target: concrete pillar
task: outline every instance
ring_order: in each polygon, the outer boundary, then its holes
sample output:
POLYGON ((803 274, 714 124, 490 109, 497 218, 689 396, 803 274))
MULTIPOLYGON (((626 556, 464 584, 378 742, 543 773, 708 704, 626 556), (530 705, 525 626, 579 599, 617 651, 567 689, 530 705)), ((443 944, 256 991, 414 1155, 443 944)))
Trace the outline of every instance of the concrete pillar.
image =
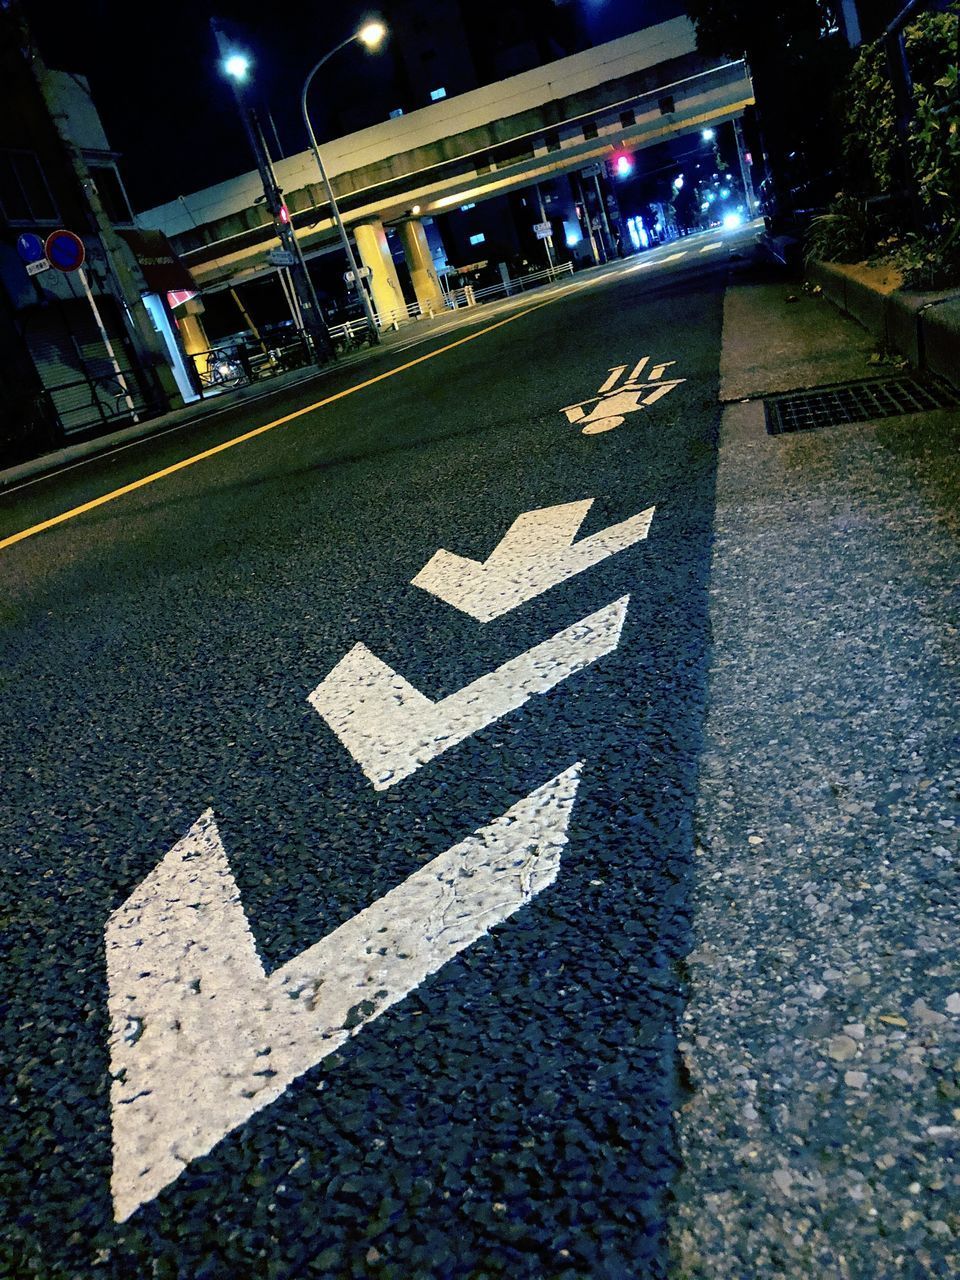
POLYGON ((398 227, 407 266, 409 270, 416 297, 423 314, 443 312, 444 308, 443 296, 422 222, 418 219, 402 221, 398 227))
POLYGON ((379 219, 355 225, 353 229, 357 248, 362 264, 370 270, 370 285, 374 303, 382 328, 390 325, 395 319, 402 324, 408 317, 398 276, 391 255, 383 223, 379 219))
POLYGON ((191 357, 202 352, 209 350, 209 342, 203 326, 199 311, 189 311, 192 302, 187 302, 177 317, 177 324, 184 352, 191 357))
POLYGON ((210 345, 201 318, 204 307, 202 299, 194 298, 181 305, 176 316, 177 332, 188 373, 196 391, 201 395, 203 390, 202 377, 209 371, 210 357, 198 360, 194 358, 208 352, 210 345))

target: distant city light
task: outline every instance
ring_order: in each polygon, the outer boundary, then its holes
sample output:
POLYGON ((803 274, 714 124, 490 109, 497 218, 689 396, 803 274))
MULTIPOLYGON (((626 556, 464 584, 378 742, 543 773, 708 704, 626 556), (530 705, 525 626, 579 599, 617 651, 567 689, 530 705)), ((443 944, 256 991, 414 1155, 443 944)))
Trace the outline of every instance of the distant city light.
POLYGON ((729 188, 722 188, 720 191, 721 198, 725 198, 729 197, 730 193, 729 188))
POLYGON ((715 131, 711 128, 705 128, 701 134, 702 140, 706 142, 713 141, 715 138, 715 131))
POLYGON ((445 87, 439 87, 430 91, 430 99, 433 101, 438 101, 447 97, 447 91, 445 87))
POLYGON ((741 214, 734 212, 730 212, 725 215, 723 219, 723 227, 728 230, 736 229, 743 224, 743 218, 741 214))
POLYGON ((238 81, 243 81, 247 78, 251 64, 249 59, 243 54, 235 53, 226 58, 223 63, 223 69, 227 75, 238 81))
POLYGON ((682 188, 684 184, 684 176, 681 172, 673 181, 672 187, 675 192, 679 192, 682 188))
POLYGON ((469 237, 469 243, 472 245, 478 245, 485 242, 485 233, 477 233, 469 237))
POLYGON ((631 241, 635 249, 647 248, 649 244, 649 236, 640 217, 632 217, 627 220, 627 226, 631 241))

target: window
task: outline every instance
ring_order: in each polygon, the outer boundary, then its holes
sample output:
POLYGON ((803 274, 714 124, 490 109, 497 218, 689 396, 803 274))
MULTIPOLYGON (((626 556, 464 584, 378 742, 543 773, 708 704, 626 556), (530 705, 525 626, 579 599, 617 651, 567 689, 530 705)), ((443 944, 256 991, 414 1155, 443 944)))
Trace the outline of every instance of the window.
POLYGON ((475 202, 470 202, 463 205, 460 210, 461 212, 465 212, 475 207, 475 202))
POLYGON ((548 152, 552 152, 560 150, 561 145, 559 131, 550 131, 544 134, 544 144, 548 152))
POLYGON ((584 140, 591 140, 597 138, 598 134, 598 125, 594 122, 590 122, 583 125, 582 131, 584 140))
POLYGON ((133 215, 117 169, 115 165, 91 165, 90 170, 99 198, 107 217, 111 223, 120 225, 133 224, 133 215))
POLYGON ((389 118, 398 118, 403 116, 404 112, 403 108, 396 108, 389 111, 389 118))
POLYGON ((661 116, 662 115, 674 114, 675 110, 675 101, 673 95, 668 95, 660 98, 658 103, 661 116))
POLYGON ((27 151, 1 151, 0 156, 0 208, 9 223, 36 223, 57 224, 60 220, 59 213, 35 153, 27 151))
POLYGON ((630 109, 620 112, 620 123, 621 127, 626 128, 633 126, 636 122, 636 114, 634 110, 630 109))
POLYGON ((485 242, 485 237, 484 233, 477 233, 469 237, 469 243, 472 245, 478 245, 485 242))
POLYGON ((430 91, 430 97, 431 101, 438 101, 447 97, 447 93, 446 87, 439 87, 430 91))

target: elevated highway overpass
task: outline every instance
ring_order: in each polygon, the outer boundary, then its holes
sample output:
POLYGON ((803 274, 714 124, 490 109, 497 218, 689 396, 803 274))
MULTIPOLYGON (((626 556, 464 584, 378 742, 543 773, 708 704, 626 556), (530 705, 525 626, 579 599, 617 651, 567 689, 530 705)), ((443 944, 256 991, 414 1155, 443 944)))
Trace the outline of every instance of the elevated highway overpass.
MULTIPOLYGON (((362 262, 370 269, 373 296, 382 316, 401 294, 386 240, 384 224, 398 225, 419 302, 424 306, 440 302, 440 292, 421 221, 589 165, 622 148, 635 151, 684 133, 739 117, 754 100, 749 70, 743 61, 717 62, 697 53, 693 24, 687 18, 677 18, 322 144, 322 151, 343 220, 353 233, 362 262)), ((274 224, 262 201, 262 187, 256 170, 139 214, 139 225, 164 231, 203 289, 227 287, 277 270, 267 255, 279 246, 274 224)), ((302 250, 307 258, 336 247, 337 235, 311 152, 305 151, 276 162, 276 173, 302 250)))

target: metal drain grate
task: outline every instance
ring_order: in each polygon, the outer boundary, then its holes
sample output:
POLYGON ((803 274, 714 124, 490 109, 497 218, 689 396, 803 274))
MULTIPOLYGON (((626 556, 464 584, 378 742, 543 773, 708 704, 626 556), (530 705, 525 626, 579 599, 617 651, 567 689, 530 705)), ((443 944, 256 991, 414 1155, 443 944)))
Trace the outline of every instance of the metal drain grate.
POLYGON ((940 383, 922 382, 910 377, 876 379, 813 389, 769 397, 765 401, 767 430, 769 434, 780 434, 860 422, 941 408, 955 407, 960 401, 950 388, 940 383))

